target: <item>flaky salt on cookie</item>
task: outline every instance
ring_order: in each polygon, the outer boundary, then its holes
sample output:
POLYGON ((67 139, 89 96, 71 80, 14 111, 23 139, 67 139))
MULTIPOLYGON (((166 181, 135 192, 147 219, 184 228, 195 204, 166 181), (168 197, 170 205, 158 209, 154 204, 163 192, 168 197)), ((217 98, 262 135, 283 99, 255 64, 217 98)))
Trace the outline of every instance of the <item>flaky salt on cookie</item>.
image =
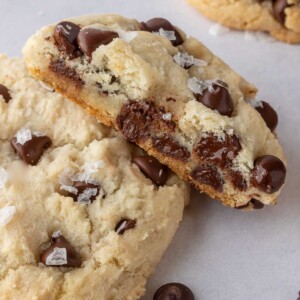
POLYGON ((0 200, 0 261, 0 299, 27 300, 37 299, 42 300, 74 299, 79 300, 120 299, 137 300, 144 294, 146 282, 169 244, 182 218, 184 205, 189 200, 189 186, 152 157, 144 155, 139 148, 126 142, 119 134, 103 125, 78 106, 66 100, 48 87, 30 77, 21 59, 12 59, 0 54, 0 200))
POLYGON ((244 0, 213 0, 188 0, 195 8, 209 18, 222 24, 235 29, 261 31, 269 32, 273 37, 281 41, 295 44, 300 43, 300 0, 244 0))
POLYGON ((136 143, 198 189, 232 207, 255 208, 275 203, 285 180, 286 164, 284 154, 273 131, 277 124, 277 114, 269 104, 255 100, 256 89, 206 48, 203 44, 191 37, 187 38, 183 32, 165 19, 157 18, 144 22, 140 22, 114 15, 95 15, 76 18, 45 27, 37 32, 27 43, 24 49, 25 60, 33 76, 44 81, 95 116, 102 122, 119 130, 127 140, 136 143))

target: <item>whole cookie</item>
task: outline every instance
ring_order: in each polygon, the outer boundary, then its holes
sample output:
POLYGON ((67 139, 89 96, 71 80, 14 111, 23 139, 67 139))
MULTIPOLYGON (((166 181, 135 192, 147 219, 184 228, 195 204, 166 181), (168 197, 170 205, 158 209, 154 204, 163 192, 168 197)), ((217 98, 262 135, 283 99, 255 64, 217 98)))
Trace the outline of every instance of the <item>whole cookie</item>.
POLYGON ((275 38, 284 42, 291 43, 300 43, 300 0, 234 0, 217 0, 213 1, 207 0, 188 0, 194 7, 210 19, 232 28, 243 30, 265 31, 270 33, 275 38))
POLYGON ((66 100, 48 87, 30 78, 22 61, 0 55, 0 81, 10 96, 9 102, 0 95, 0 121, 1 125, 0 138, 0 231, 1 235, 0 248, 0 299, 37 299, 41 300, 62 299, 139 299, 144 292, 146 281, 170 242, 182 217, 184 205, 188 200, 189 192, 188 186, 164 166, 158 163, 153 165, 149 159, 144 171, 132 160, 143 155, 140 149, 127 143, 114 131, 98 123, 95 118, 88 115, 79 107, 66 100), (160 186, 153 182, 161 174, 160 186))
POLYGON ((255 100, 256 88, 251 85, 194 38, 189 38, 169 21, 161 18, 154 18, 144 23, 114 15, 96 15, 76 18, 43 28, 28 41, 24 49, 24 53, 27 64, 33 76, 44 81, 95 116, 102 122, 120 131, 126 139, 137 144, 184 179, 190 182, 198 189, 232 207, 253 207, 253 199, 262 205, 275 203, 285 180, 285 156, 279 143, 273 132, 277 124, 277 114, 269 104, 255 100), (268 164, 261 165, 260 159, 267 155, 268 164))

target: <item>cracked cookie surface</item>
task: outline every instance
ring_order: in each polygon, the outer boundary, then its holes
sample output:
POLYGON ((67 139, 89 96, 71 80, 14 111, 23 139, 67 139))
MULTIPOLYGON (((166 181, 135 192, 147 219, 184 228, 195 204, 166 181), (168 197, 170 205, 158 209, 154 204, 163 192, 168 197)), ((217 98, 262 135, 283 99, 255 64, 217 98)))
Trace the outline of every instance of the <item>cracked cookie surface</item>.
POLYGON ((1 124, 0 139, 0 230, 1 234, 0 249, 0 299, 46 299, 101 299, 130 300, 139 299, 144 292, 146 280, 152 272, 171 240, 182 217, 184 205, 189 199, 189 186, 158 162, 145 156, 140 149, 128 143, 116 132, 98 123, 96 119, 46 86, 30 77, 22 61, 0 55, 0 84, 5 87, 0 90, 0 120, 1 124), (155 179, 159 185, 154 184, 155 179))
POLYGON ((278 121, 276 112, 268 103, 255 101, 256 88, 241 77, 197 40, 186 35, 166 19, 154 18, 144 23, 114 15, 95 15, 79 17, 48 26, 38 31, 26 44, 23 50, 26 62, 33 76, 44 81, 95 116, 102 122, 120 131, 127 140, 136 143, 198 189, 232 207, 252 206, 253 199, 263 204, 274 204, 284 183, 285 173, 285 157, 274 131, 278 121), (259 159, 268 156, 263 160, 259 159))
POLYGON ((275 38, 284 42, 297 44, 300 43, 300 0, 267 0, 263 1, 257 0, 220 0, 216 1, 204 0, 189 0, 187 1, 207 17, 219 23, 235 29, 244 30, 265 31, 270 33, 275 38))

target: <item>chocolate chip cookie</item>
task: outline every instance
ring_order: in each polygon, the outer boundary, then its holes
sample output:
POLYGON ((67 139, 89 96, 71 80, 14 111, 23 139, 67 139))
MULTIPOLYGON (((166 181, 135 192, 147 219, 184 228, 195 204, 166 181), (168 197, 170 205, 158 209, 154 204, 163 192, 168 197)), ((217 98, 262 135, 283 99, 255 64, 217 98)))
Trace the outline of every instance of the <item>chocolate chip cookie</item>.
POLYGON ((83 109, 66 100, 47 86, 29 77, 22 60, 0 56, 0 196, 1 200, 0 211, 0 299, 28 300, 87 299, 140 299, 147 279, 170 242, 181 219, 184 205, 189 195, 188 185, 182 181, 165 166, 125 141, 119 134, 99 123, 95 118, 85 113, 83 109))
POLYGON ((95 116, 103 123, 120 131, 127 140, 137 144, 198 189, 232 207, 244 207, 257 208, 252 203, 271 204, 275 202, 285 181, 286 167, 285 156, 274 132, 278 119, 275 111, 267 102, 255 100, 256 89, 194 38, 186 36, 181 30, 166 19, 157 18, 142 22, 113 15, 96 15, 71 19, 41 29, 28 41, 24 49, 25 60, 33 76, 44 81, 95 116))
POLYGON ((275 38, 281 41, 289 43, 300 43, 300 0, 244 0, 220 0, 216 1, 204 0, 188 0, 193 6, 206 16, 211 19, 232 28, 243 30, 265 31, 270 33, 275 38))

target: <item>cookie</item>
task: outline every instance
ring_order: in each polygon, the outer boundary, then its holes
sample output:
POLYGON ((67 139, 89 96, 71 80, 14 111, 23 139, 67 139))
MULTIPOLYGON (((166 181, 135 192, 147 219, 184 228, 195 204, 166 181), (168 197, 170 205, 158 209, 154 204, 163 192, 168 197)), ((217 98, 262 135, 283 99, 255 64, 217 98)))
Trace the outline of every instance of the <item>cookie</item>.
POLYGON ((25 60, 33 76, 44 81, 95 116, 103 123, 120 131, 126 139, 137 144, 198 189, 232 207, 254 207, 253 203, 254 199, 263 205, 275 203, 284 182, 286 170, 284 153, 273 131, 277 124, 277 114, 268 103, 255 101, 256 89, 206 48, 203 44, 191 37, 187 38, 183 32, 165 19, 157 18, 145 22, 141 22, 113 15, 97 15, 76 18, 46 27, 38 31, 27 43, 24 49, 25 60))
POLYGON ((182 217, 183 209, 189 195, 188 185, 155 160, 143 155, 140 149, 124 141, 122 137, 87 114, 79 107, 68 101, 48 87, 30 78, 22 61, 0 55, 0 79, 2 95, 0 97, 0 121, 1 125, 0 138, 0 231, 1 235, 0 248, 0 299, 37 299, 41 300, 62 299, 131 299, 139 299, 144 292, 144 287, 147 279, 170 242, 182 217))
POLYGON ((220 0, 216 1, 204 0, 188 0, 188 2, 207 17, 231 28, 242 30, 249 30, 269 32, 273 37, 281 41, 295 44, 300 43, 300 0, 267 0, 263 1, 259 0, 220 0))

